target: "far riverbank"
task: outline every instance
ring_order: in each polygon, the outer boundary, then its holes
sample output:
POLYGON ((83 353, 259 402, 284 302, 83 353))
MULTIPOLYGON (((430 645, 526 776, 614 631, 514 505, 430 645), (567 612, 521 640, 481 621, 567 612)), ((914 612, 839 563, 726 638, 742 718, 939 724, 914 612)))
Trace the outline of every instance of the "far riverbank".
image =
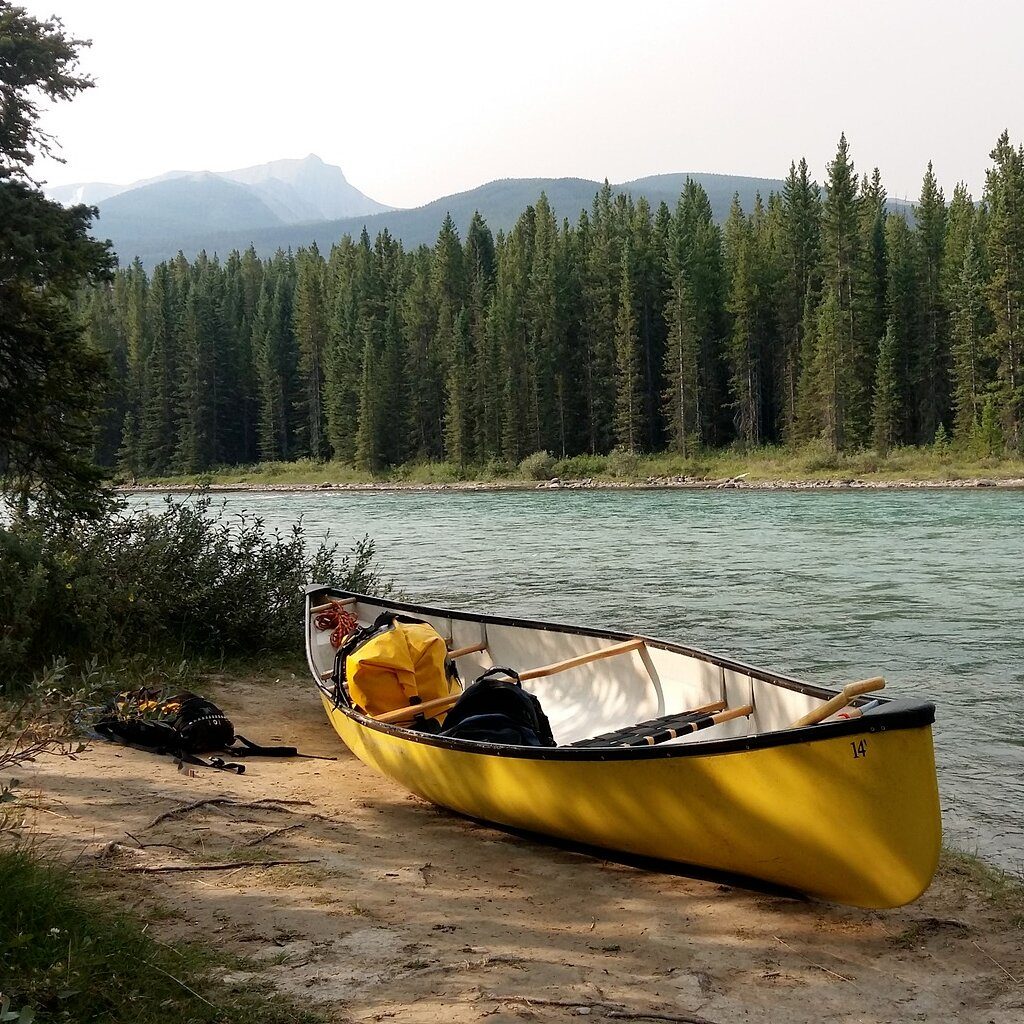
POLYGON ((721 490, 801 491, 812 490, 835 491, 864 490, 938 490, 984 488, 1011 490, 1024 489, 1024 477, 1000 479, 976 478, 961 480, 875 480, 871 479, 773 480, 747 480, 742 477, 719 479, 653 478, 643 481, 594 480, 590 478, 563 480, 559 478, 538 482, 517 480, 493 481, 465 481, 418 483, 393 481, 296 483, 240 482, 221 483, 200 478, 174 482, 151 482, 119 485, 116 490, 129 494, 152 493, 189 493, 201 488, 214 492, 273 492, 296 493, 319 491, 387 492, 392 491, 437 492, 484 492, 550 490, 721 490))
POLYGON ((200 486, 219 491, 309 491, 322 490, 389 491, 479 491, 570 490, 731 489, 792 490, 1024 488, 1024 460, 1016 456, 983 456, 936 446, 894 449, 883 456, 871 451, 837 453, 812 445, 797 449, 764 448, 743 452, 730 449, 698 452, 687 457, 672 453, 639 455, 617 450, 608 455, 579 455, 558 459, 544 452, 534 453, 516 464, 501 462, 459 465, 449 462, 415 462, 376 471, 339 461, 317 462, 308 459, 219 467, 197 474, 151 476, 114 480, 120 489, 132 492, 163 491, 186 492, 200 486))

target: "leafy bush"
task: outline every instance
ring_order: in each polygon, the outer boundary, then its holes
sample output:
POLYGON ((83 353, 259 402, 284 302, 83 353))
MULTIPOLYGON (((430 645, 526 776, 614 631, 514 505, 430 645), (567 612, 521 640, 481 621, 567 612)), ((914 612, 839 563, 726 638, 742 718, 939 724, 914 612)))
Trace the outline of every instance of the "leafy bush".
POLYGON ((640 463, 640 457, 638 453, 623 448, 615 447, 607 458, 607 471, 617 478, 631 479, 637 476, 640 463))
POLYGON ((121 504, 94 521, 70 520, 38 508, 0 532, 0 689, 24 682, 58 655, 80 662, 97 655, 104 659, 142 654, 178 658, 235 656, 298 650, 302 642, 301 619, 304 586, 314 582, 378 594, 389 589, 376 569, 374 543, 366 537, 344 555, 331 543, 308 549, 301 521, 287 535, 266 532, 262 518, 213 506, 206 493, 189 500, 168 499, 163 512, 131 510, 121 504))
POLYGON ((842 463, 842 456, 834 450, 822 440, 816 439, 805 446, 799 460, 799 468, 806 473, 813 473, 823 470, 835 470, 840 468, 842 463))
POLYGON ((537 480, 550 480, 555 474, 555 459, 546 451, 538 451, 524 458, 519 464, 519 471, 521 476, 526 479, 537 480))
POLYGON ((554 466, 554 474, 563 479, 578 479, 591 478, 602 475, 606 472, 607 460, 604 456, 585 454, 584 454, 558 460, 554 466))

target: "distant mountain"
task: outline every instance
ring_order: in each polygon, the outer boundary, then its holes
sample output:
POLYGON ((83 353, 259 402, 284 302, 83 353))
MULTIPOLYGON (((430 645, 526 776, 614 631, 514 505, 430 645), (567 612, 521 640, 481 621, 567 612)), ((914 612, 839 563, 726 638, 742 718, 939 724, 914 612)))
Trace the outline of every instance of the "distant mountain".
MULTIPOLYGON (((582 209, 589 209, 602 183, 580 178, 518 178, 493 181, 472 190, 440 198, 415 209, 389 209, 362 194, 346 181, 340 169, 311 156, 301 160, 283 160, 230 172, 194 174, 177 173, 134 186, 99 202, 100 216, 94 234, 111 238, 123 263, 138 255, 148 267, 174 256, 180 248, 191 259, 201 250, 222 255, 253 245, 260 255, 316 244, 325 252, 346 233, 356 237, 365 227, 372 238, 384 228, 409 247, 433 243, 446 213, 450 213, 463 237, 474 212, 479 211, 493 231, 509 230, 525 209, 545 193, 557 216, 575 222, 582 209)), ((627 193, 637 200, 643 195, 654 209, 663 201, 674 207, 688 177, 703 185, 717 220, 725 220, 734 194, 738 194, 745 210, 750 211, 758 194, 764 198, 783 187, 782 180, 697 172, 655 175, 613 185, 616 193, 627 193)), ((889 201, 894 209, 906 209, 906 204, 889 201)), ((73 186, 82 189, 113 186, 73 186)))
MULTIPOLYGON (((95 231, 98 237, 111 237, 123 263, 138 255, 148 267, 174 256, 179 249, 191 258, 201 250, 222 255, 253 245, 261 255, 270 255, 278 249, 295 249, 315 243, 325 252, 346 233, 357 237, 364 227, 372 237, 385 228, 408 247, 433 243, 446 213, 451 214, 463 237, 474 212, 479 211, 493 231, 509 230, 523 211, 545 193, 557 216, 576 221, 582 209, 589 208, 602 183, 581 178, 520 178, 494 181, 472 190, 438 199, 416 209, 369 212, 329 219, 311 217, 304 223, 295 223, 283 215, 270 188, 258 193, 264 208, 264 219, 237 220, 233 227, 220 217, 216 224, 204 214, 194 218, 179 210, 176 231, 167 233, 164 216, 147 217, 141 208, 134 222, 124 219, 117 203, 132 194, 128 192, 100 204, 101 215, 95 231), (266 214, 277 214, 277 221, 267 219, 266 214)), ((756 193, 766 196, 783 185, 779 180, 701 173, 657 175, 613 186, 616 192, 629 193, 635 200, 643 194, 655 209, 663 199, 673 208, 688 176, 707 190, 716 219, 725 219, 734 193, 738 192, 746 210, 752 208, 756 193)))
POLYGON ((284 225, 285 221, 261 196, 245 186, 209 172, 161 181, 121 192, 99 203, 100 217, 94 230, 97 235, 114 238, 121 260, 130 259, 136 254, 126 247, 142 246, 147 238, 173 239, 177 235, 236 230, 242 226, 250 230, 284 225))
POLYGON ((63 204, 84 203, 98 206, 101 214, 94 231, 99 237, 111 237, 122 260, 170 247, 170 253, 177 252, 177 239, 221 231, 249 232, 263 228, 370 215, 392 209, 364 195, 347 181, 341 169, 311 155, 303 159, 289 159, 223 172, 192 172, 177 170, 127 185, 104 183, 82 183, 49 188, 48 195, 63 204))
POLYGON ((319 157, 311 154, 304 159, 285 159, 224 173, 220 176, 248 186, 259 195, 289 223, 334 219, 372 214, 392 209, 364 195, 347 181, 340 167, 324 163, 319 157))

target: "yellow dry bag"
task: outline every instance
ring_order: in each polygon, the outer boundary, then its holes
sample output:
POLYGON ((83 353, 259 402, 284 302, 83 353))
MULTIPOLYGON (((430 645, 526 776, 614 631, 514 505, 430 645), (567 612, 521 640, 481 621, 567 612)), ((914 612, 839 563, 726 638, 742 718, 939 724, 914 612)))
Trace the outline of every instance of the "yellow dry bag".
POLYGON ((456 675, 453 663, 448 659, 445 641, 432 626, 424 622, 385 613, 368 630, 356 635, 352 649, 344 651, 343 673, 351 703, 374 717, 409 705, 418 699, 423 702, 446 696, 453 692, 456 675))

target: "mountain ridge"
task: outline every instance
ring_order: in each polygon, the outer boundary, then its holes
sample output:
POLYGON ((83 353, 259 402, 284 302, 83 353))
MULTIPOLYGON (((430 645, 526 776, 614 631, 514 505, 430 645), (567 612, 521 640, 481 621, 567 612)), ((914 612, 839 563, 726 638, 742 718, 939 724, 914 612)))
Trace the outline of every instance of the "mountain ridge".
MULTIPOLYGON (((98 238, 110 238, 123 264, 138 256, 147 267, 174 257, 179 250, 191 259, 201 251, 221 256, 253 246, 260 256, 316 244, 325 252, 345 234, 357 237, 365 227, 371 238, 384 228, 410 248, 434 242, 446 214, 450 214, 463 238, 474 213, 479 211, 493 232, 510 229, 523 211, 545 193, 557 217, 576 221, 582 209, 589 209, 603 182, 579 177, 502 178, 404 210, 383 206, 350 186, 341 169, 311 155, 299 160, 281 160, 228 172, 171 172, 99 201, 100 216, 93 229, 98 238), (363 208, 344 216, 323 216, 323 211, 344 210, 350 190, 366 202, 363 208)), ((674 207, 688 177, 706 190, 716 220, 725 220, 735 193, 749 213, 758 194, 764 199, 784 186, 781 179, 703 172, 667 172, 611 185, 614 192, 628 194, 636 201, 643 195, 654 209, 663 201, 674 207)), ((905 209, 906 204, 891 200, 894 209, 905 209)))

